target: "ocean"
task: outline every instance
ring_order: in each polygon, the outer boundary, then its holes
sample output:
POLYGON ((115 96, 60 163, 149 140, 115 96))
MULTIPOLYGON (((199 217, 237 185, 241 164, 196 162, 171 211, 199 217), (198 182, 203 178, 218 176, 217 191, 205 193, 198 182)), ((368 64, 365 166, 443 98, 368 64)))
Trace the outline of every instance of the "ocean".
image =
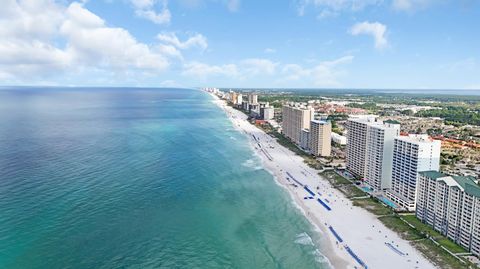
POLYGON ((328 268, 328 263, 319 251, 321 243, 320 236, 295 206, 286 191, 276 184, 273 177, 260 166, 260 160, 253 153, 244 135, 234 130, 232 124, 206 93, 193 89, 99 88, 6 88, 0 89, 0 268, 270 268, 328 268))

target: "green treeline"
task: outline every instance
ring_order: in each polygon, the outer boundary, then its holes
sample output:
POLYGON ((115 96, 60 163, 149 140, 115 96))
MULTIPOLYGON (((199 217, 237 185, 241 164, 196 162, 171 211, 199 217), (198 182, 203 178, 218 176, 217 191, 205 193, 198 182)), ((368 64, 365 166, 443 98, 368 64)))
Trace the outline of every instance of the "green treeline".
POLYGON ((457 107, 449 106, 442 109, 434 109, 430 110, 420 111, 415 116, 424 117, 439 117, 444 119, 448 123, 457 124, 461 124, 480 125, 480 112, 477 110, 470 110, 464 107, 457 107))

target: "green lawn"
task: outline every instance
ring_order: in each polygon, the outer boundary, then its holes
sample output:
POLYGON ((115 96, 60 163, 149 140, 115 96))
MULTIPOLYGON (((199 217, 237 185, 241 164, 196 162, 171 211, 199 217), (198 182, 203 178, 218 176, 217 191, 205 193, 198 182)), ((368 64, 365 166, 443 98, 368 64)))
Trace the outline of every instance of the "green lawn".
POLYGON ((410 241, 412 240, 416 240, 424 238, 424 237, 421 233, 404 222, 397 216, 382 216, 384 217, 379 217, 379 220, 386 226, 392 230, 396 232, 403 238, 410 241))
POLYGON ((377 200, 376 200, 372 198, 367 198, 365 199, 361 199, 353 200, 353 204, 354 206, 358 206, 363 208, 378 216, 383 215, 388 215, 393 213, 393 211, 389 208, 385 206, 377 200))
POLYGON ((414 226, 418 230, 431 236, 432 237, 439 243, 450 251, 454 253, 462 253, 469 252, 466 250, 438 232, 436 231, 430 226, 421 222, 415 215, 403 215, 402 218, 414 226))
POLYGON ((366 193, 356 187, 355 185, 352 184, 348 185, 344 185, 337 188, 344 193, 347 197, 348 198, 359 197, 363 197, 367 195, 366 193))
POLYGON ((416 242, 412 242, 413 245, 423 253, 426 257, 432 261, 438 266, 445 269, 466 269, 470 267, 466 264, 464 264, 444 250, 432 242, 431 240, 426 239, 416 242))
POLYGON ((464 253, 469 252, 454 242, 449 239, 445 237, 441 239, 438 239, 437 241, 438 243, 450 251, 454 253, 464 253))
POLYGON ((339 175, 334 171, 329 170, 331 171, 327 171, 320 173, 319 174, 319 175, 325 178, 331 183, 334 185, 343 185, 352 184, 352 182, 346 179, 339 175))
POLYGON ((406 221, 412 225, 418 230, 421 232, 428 234, 430 236, 435 237, 433 238, 443 237, 440 233, 436 231, 430 226, 421 222, 415 215, 402 215, 401 217, 406 221))

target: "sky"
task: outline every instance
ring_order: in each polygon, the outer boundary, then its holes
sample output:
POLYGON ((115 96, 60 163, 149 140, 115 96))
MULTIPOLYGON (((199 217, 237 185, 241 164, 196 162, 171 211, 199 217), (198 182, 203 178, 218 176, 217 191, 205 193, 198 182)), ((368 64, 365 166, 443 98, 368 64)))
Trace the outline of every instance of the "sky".
POLYGON ((476 0, 76 0, 0 0, 0 85, 183 87, 283 88, 435 89, 457 89, 480 90, 480 1, 476 0))

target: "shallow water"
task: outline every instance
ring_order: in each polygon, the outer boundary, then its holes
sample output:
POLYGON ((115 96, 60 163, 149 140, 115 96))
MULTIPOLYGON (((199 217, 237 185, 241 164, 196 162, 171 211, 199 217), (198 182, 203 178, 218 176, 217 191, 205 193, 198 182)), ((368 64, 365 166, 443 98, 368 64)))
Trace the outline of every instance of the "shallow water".
POLYGON ((196 90, 174 89, 138 89, 20 88, 22 89, 0 89, 0 268, 272 268, 326 268, 326 261, 318 250, 318 235, 295 207, 287 193, 275 183, 271 175, 262 169, 243 135, 235 131, 226 117, 207 94, 196 90))

